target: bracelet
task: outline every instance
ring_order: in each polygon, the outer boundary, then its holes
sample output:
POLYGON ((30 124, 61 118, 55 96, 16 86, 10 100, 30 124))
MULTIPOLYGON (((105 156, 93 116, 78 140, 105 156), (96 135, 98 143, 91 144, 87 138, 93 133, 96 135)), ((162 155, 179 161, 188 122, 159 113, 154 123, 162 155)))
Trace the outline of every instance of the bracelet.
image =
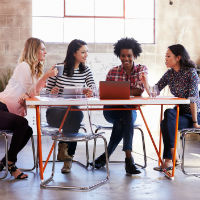
POLYGON ((196 124, 197 122, 198 121, 193 121, 193 124, 196 124))

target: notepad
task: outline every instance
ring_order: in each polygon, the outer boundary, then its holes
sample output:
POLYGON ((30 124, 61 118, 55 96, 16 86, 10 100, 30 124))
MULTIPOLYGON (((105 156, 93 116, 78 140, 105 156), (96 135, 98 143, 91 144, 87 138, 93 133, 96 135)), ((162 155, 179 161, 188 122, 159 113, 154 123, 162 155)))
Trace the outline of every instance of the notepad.
POLYGON ((63 88, 62 95, 64 98, 78 98, 80 97, 81 98, 85 97, 85 95, 83 93, 84 88, 81 86, 66 86, 63 88))

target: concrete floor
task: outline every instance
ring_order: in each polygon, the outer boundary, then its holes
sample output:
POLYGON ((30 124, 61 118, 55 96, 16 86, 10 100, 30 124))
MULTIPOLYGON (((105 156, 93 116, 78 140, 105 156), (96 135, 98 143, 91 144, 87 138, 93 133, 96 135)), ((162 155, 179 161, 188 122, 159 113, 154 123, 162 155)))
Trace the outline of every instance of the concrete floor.
MULTIPOLYGON (((35 200, 42 199, 55 200, 59 199, 86 200, 103 200, 112 199, 119 200, 123 199, 130 200, 128 199, 139 200, 173 200, 200 199, 199 184, 200 186, 200 177, 194 176, 187 176, 183 174, 179 165, 176 169, 174 180, 169 180, 161 173, 153 170, 153 167, 157 165, 157 159, 148 153, 152 151, 152 145, 147 142, 147 150, 148 154, 147 167, 146 169, 141 169, 142 173, 138 175, 130 176, 126 176, 124 168, 124 164, 109 164, 110 172, 110 180, 105 184, 89 192, 83 192, 49 189, 40 189, 40 180, 39 173, 35 170, 27 173, 30 177, 26 180, 14 180, 10 175, 5 179, 0 181, 0 199, 4 199, 9 200, 13 199, 20 200, 35 200)), ((105 176, 105 169, 97 170, 93 172, 89 169, 89 173, 84 169, 80 167, 77 163, 73 163, 72 172, 66 175, 61 174, 60 171, 62 164, 57 162, 54 183, 63 184, 77 184, 83 186, 88 184, 92 184, 105 176)), ((187 150, 192 153, 187 153, 186 157, 188 161, 187 164, 195 164, 200 166, 199 158, 200 152, 200 143, 198 140, 194 141, 189 141, 187 150)), ((17 166, 20 167, 31 167, 32 162, 30 142, 20 154, 19 154, 17 166)), ((84 162, 84 155, 85 147, 83 143, 79 143, 76 154, 75 159, 80 160, 84 162)), ((43 140, 43 154, 45 158, 52 142, 50 138, 44 137, 43 140)), ((124 156, 121 150, 121 145, 110 159, 124 160, 124 156)), ((141 152, 136 152, 134 156, 136 163, 143 163, 141 152)), ((0 157, 3 156, 4 147, 2 138, 0 138, 0 157)), ((51 164, 48 164, 47 169, 45 173, 45 177, 50 176, 51 164)), ((98 153, 103 151, 103 145, 99 143, 97 151, 98 153)), ((190 168, 190 170, 195 170, 200 172, 200 168, 190 168)), ((136 145, 135 149, 139 149, 136 145)))

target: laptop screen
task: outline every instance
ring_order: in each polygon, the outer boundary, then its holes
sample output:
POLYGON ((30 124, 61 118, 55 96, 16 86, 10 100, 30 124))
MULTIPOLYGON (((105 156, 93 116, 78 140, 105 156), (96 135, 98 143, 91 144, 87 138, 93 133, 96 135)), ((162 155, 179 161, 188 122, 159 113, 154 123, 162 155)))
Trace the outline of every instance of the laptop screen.
POLYGON ((130 82, 128 81, 100 81, 99 86, 99 91, 100 99, 129 99, 130 97, 130 82))

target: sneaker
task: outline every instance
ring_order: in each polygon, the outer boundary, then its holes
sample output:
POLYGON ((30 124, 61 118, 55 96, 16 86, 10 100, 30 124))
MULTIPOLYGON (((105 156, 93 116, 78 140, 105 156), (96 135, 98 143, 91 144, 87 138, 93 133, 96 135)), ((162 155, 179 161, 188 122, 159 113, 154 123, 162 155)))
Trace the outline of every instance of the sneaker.
POLYGON ((125 169, 127 174, 137 174, 141 173, 137 168, 134 163, 133 157, 129 158, 125 158, 125 169))
MULTIPOLYGON (((105 153, 104 153, 96 159, 95 160, 95 166, 94 167, 97 169, 99 169, 105 166, 106 162, 106 160, 105 153)), ((90 165, 93 166, 93 161, 92 163, 91 161, 90 165)))
POLYGON ((61 161, 65 161, 67 159, 72 157, 68 155, 68 144, 66 143, 59 143, 58 145, 58 149, 57 160, 61 161))
POLYGON ((70 173, 71 172, 72 164, 72 158, 70 159, 68 158, 65 162, 64 160, 64 164, 61 170, 61 173, 70 173))

